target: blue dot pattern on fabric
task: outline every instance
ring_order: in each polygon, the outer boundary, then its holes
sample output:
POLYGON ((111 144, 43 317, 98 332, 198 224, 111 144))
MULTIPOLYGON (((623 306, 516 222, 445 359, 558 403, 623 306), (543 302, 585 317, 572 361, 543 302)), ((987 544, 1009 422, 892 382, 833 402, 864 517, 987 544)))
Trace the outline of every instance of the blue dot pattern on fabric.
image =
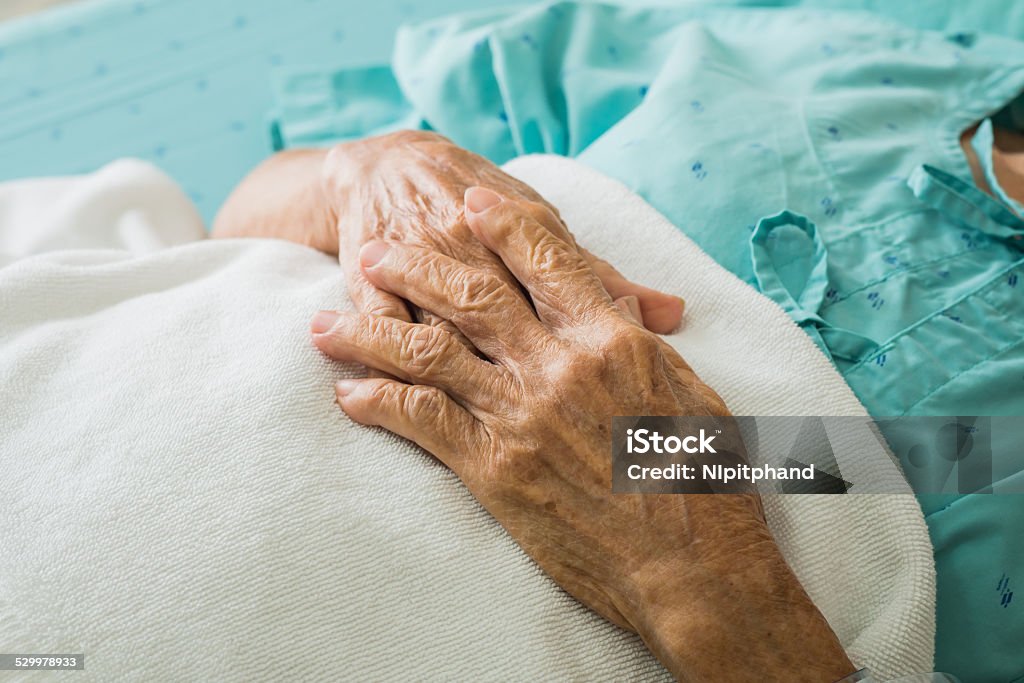
POLYGON ((291 64, 361 64, 388 59, 397 27, 415 17, 514 4, 525 0, 438 0, 421 10, 415 4, 396 0, 378 0, 369 14, 357 0, 291 3, 285 11, 279 3, 243 3, 215 0, 202 3, 203 21, 197 22, 175 2, 99 2, 49 13, 43 22, 34 17, 6 24, 0 38, 0 94, 0 179, 91 171, 116 157, 131 156, 157 162, 181 182, 206 189, 193 195, 203 215, 210 220, 234 183, 270 151, 264 118, 270 109, 274 72, 291 64), (74 83, 75 97, 66 94, 74 83))
MULTIPOLYGON (((961 159, 941 153, 922 135, 942 112, 930 92, 980 118, 1008 103, 1020 89, 1021 46, 988 34, 1024 36, 1024 13, 977 11, 975 3, 950 3, 946 12, 921 13, 914 3, 872 3, 872 10, 943 34, 918 34, 860 15, 833 22, 805 14, 794 24, 783 10, 744 18, 750 41, 715 41, 716 21, 704 8, 676 6, 654 14, 610 6, 558 3, 518 15, 495 12, 493 24, 446 22, 446 51, 412 51, 427 77, 395 62, 424 111, 408 112, 410 125, 429 124, 500 161, 527 150, 581 154, 582 161, 628 183, 737 276, 754 283, 746 246, 752 221, 786 207, 817 218, 828 249, 829 275, 821 313, 829 322, 894 344, 841 371, 872 413, 887 414, 909 405, 914 412, 940 415, 1023 410, 1022 333, 1013 327, 1020 311, 1019 268, 1009 269, 1021 246, 976 230, 963 236, 947 215, 917 198, 907 180, 922 162, 970 177, 961 159), (863 135, 885 135, 885 169, 857 157, 863 135), (696 127, 694 101, 721 112, 741 112, 750 135, 739 135, 727 116, 703 116, 696 127), (537 74, 587 73, 590 68, 614 69, 614 78, 537 79, 537 74), (953 307, 965 280, 982 272, 991 282, 953 307), (1012 312, 997 326, 971 315, 973 305, 1012 312), (816 158, 820 164, 783 179, 779 171, 793 158, 816 158), (436 80, 454 74, 466 86, 455 99, 436 80), (877 257, 896 243, 912 247, 896 264, 877 257), (908 98, 915 106, 886 108, 872 98, 908 98), (863 97, 830 98, 836 88, 858 88, 863 97), (979 363, 967 368, 940 367, 973 354, 979 363), (558 107, 563 95, 573 96, 573 122, 558 107), (791 99, 747 99, 772 90, 791 93, 791 99), (490 72, 496 54, 512 66, 506 74, 490 72), (913 342, 928 350, 933 368, 922 366, 913 342), (943 259, 913 251, 922 246, 941 250, 943 259), (733 59, 734 49, 750 49, 739 67, 733 59), (516 103, 515 117, 498 117, 508 103, 516 103), (914 335, 901 335, 903 328, 920 321, 914 335), (699 51, 663 50, 684 43, 699 51), (795 150, 794 140, 806 140, 811 149, 795 150), (566 59, 567 46, 587 45, 566 59), (805 114, 807 131, 792 128, 805 114), (825 195, 837 213, 826 216, 825 195), (670 34, 698 27, 707 33, 670 34), (464 37, 467 57, 457 54, 464 37), (808 108, 794 116, 797 101, 808 108)), ((170 2, 102 2, 6 33, 0 44, 0 103, 0 178, 92 170, 115 156, 140 156, 158 162, 184 185, 208 218, 235 182, 270 151, 263 117, 271 109, 271 57, 285 64, 371 63, 388 59, 395 27, 423 13, 509 5, 505 0, 447 0, 426 4, 380 0, 369 13, 352 0, 329 3, 248 3, 204 2, 202 23, 170 2), (75 97, 68 97, 68 64, 75 69, 75 97), (357 28, 345 18, 360 15, 357 28), (68 41, 72 25, 82 30, 68 41)), ((990 603, 1006 616, 999 638, 1024 641, 1019 601, 1011 602, 1010 569, 1024 566, 1024 550, 999 540, 998 531, 1023 518, 998 495, 926 507, 939 574, 939 667, 982 680, 1010 680, 1024 676, 987 638, 990 603), (973 535, 980 559, 958 556, 954 543, 969 529, 973 535), (1001 570, 1008 578, 998 593, 991 586, 1001 570)), ((346 101, 362 104, 350 88, 346 101)))
POLYGON ((819 203, 822 208, 823 212, 826 217, 832 217, 836 215, 838 210, 830 197, 825 197, 821 199, 819 203))

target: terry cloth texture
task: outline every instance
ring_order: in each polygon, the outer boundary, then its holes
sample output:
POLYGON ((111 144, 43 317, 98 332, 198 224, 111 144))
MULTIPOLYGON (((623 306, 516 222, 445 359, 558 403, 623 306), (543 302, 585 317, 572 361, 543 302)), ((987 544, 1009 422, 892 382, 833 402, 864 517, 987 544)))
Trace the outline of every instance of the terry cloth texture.
MULTIPOLYGON (((0 264, 0 540, 0 651, 86 653, 84 680, 265 680, 355 677, 367 680, 668 680, 638 639, 597 617, 551 583, 443 466, 401 438, 351 423, 333 403, 333 381, 360 371, 325 359, 308 342, 308 323, 315 310, 347 306, 342 276, 334 259, 298 245, 270 240, 192 241, 198 214, 174 183, 140 162, 122 161, 78 179, 0 186, 0 245, 22 245, 0 264), (25 236, 61 233, 81 249, 54 251, 55 238, 34 249, 25 236), (137 237, 148 220, 152 242, 137 237)), ((629 276, 683 296, 689 301, 685 327, 668 339, 740 415, 864 415, 863 408, 817 348, 776 305, 728 273, 627 188, 568 159, 526 158, 508 167, 558 205, 582 244, 609 258, 629 276)), ((909 490, 906 495, 782 496, 766 499, 767 516, 787 558, 855 660, 885 677, 931 669, 934 631, 934 576, 931 549, 921 512, 909 490)), ((892 465, 883 450, 864 453, 865 475, 890 477, 892 465)))

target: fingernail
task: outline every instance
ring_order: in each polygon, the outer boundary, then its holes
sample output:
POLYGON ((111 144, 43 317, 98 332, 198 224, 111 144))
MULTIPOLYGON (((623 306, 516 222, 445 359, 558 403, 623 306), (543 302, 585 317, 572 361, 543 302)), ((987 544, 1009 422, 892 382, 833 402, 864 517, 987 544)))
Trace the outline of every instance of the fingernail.
POLYGON ((317 334, 323 333, 332 328, 340 316, 337 312, 324 310, 316 313, 312 319, 310 327, 312 333, 317 334))
POLYGON ((352 392, 358 385, 358 380, 348 379, 344 379, 337 381, 335 386, 336 394, 339 398, 346 396, 352 392))
POLYGON ((466 209, 471 213, 481 213, 502 202, 502 197, 493 191, 480 187, 472 187, 466 190, 464 199, 466 209))
POLYGON ((371 268, 380 262, 391 248, 387 242, 377 240, 366 243, 361 249, 359 256, 360 264, 366 268, 371 268))

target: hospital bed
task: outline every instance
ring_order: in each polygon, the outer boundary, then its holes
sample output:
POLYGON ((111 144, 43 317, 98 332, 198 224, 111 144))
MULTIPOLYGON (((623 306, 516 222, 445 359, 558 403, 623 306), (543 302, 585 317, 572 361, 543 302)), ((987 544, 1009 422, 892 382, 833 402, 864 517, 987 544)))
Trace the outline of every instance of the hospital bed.
MULTIPOLYGON (((307 65, 366 66, 388 62, 397 26, 453 12, 524 3, 505 0, 449 0, 427 3, 385 0, 369 4, 352 0, 321 0, 232 2, 225 0, 88 0, 61 9, 6 22, 0 33, 0 179, 89 172, 114 158, 128 156, 149 160, 172 174, 209 221, 234 183, 273 149, 273 73, 307 65)), ((923 501, 938 554, 939 596, 938 668, 959 668, 970 655, 957 648, 964 637, 1005 645, 1021 632, 1023 601, 997 606, 991 634, 961 632, 956 612, 974 607, 958 601, 959 586, 990 582, 993 595, 1019 580, 1012 567, 987 566, 987 530, 1008 518, 1021 520, 1021 502, 1011 499, 988 503, 975 498, 933 497, 923 501)), ((814 2, 814 6, 868 9, 919 28, 985 31, 1024 38, 1024 6, 1008 2, 951 3, 880 3, 862 2, 814 2)))

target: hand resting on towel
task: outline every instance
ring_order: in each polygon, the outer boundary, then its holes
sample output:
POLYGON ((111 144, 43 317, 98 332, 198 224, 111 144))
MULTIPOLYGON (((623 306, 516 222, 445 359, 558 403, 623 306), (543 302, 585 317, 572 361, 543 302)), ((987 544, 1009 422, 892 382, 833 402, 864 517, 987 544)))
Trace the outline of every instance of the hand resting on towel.
POLYGON ((214 237, 257 236, 287 238, 338 256, 359 314, 321 312, 313 322, 315 344, 333 358, 356 361, 405 381, 376 377, 339 383, 337 401, 355 421, 383 426, 416 442, 451 467, 520 544, 567 591, 613 622, 638 633, 669 670, 682 680, 786 679, 798 672, 806 680, 834 681, 854 671, 837 639, 778 551, 755 496, 610 495, 609 422, 613 415, 728 415, 725 404, 670 347, 636 323, 656 332, 670 331, 681 322, 683 301, 627 281, 614 268, 579 247, 554 208, 529 187, 435 133, 407 131, 319 150, 286 152, 269 159, 240 184, 216 218, 214 237))
POLYGON ((797 673, 802 680, 832 682, 854 671, 837 639, 784 560, 767 527, 756 495, 610 495, 609 422, 613 415, 728 415, 726 406, 677 353, 615 305, 584 256, 579 253, 557 215, 545 206, 471 187, 464 202, 470 229, 502 262, 529 293, 533 307, 505 279, 432 250, 395 241, 371 241, 360 251, 361 270, 371 285, 449 320, 490 361, 479 358, 443 329, 370 314, 321 311, 311 323, 315 345, 334 359, 359 362, 398 378, 342 379, 335 388, 341 409, 358 422, 380 426, 411 439, 449 466, 531 557, 568 592, 616 624, 638 632, 658 658, 681 680, 784 680, 797 673))

